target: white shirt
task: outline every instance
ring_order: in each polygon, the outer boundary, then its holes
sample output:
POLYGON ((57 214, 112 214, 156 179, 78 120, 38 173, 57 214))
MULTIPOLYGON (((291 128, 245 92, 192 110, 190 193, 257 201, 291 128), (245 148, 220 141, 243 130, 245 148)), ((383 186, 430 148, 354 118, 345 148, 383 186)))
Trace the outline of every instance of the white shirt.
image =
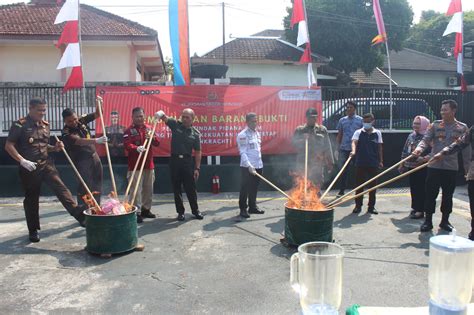
POLYGON ((247 167, 251 166, 257 169, 263 168, 263 164, 261 156, 261 137, 259 131, 254 131, 247 127, 239 133, 237 137, 237 142, 241 158, 240 167, 247 167))

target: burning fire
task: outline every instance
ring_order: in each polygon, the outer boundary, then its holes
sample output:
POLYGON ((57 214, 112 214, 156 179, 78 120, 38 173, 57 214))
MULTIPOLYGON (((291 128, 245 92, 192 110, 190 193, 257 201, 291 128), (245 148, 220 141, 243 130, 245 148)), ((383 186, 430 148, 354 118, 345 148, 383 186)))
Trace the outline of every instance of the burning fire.
POLYGON ((293 188, 289 193, 290 198, 287 205, 290 208, 304 210, 317 211, 326 210, 325 206, 320 200, 318 196, 319 190, 309 179, 307 182, 306 196, 305 193, 305 181, 303 176, 295 176, 295 184, 293 188))

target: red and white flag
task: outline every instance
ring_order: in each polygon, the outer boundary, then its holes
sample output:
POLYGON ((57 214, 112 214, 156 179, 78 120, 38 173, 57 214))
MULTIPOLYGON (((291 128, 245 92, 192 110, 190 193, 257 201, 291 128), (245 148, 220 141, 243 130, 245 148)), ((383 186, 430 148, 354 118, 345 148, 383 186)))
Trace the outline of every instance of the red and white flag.
POLYGON ((467 85, 464 77, 463 68, 463 19, 462 0, 452 0, 449 7, 447 12, 447 16, 453 16, 445 31, 443 35, 444 36, 454 33, 456 34, 454 50, 454 56, 457 60, 457 72, 460 77, 461 83, 461 89, 463 92, 467 91, 467 85))
POLYGON ((299 63, 308 64, 307 72, 308 88, 317 83, 313 70, 312 65, 312 60, 310 40, 308 30, 304 4, 304 0, 293 0, 293 9, 290 24, 292 29, 296 23, 298 26, 298 30, 297 45, 298 47, 306 43, 305 49, 299 63))
POLYGON ((82 88, 84 85, 81 61, 80 35, 79 28, 79 0, 66 0, 56 18, 55 23, 56 24, 67 22, 59 39, 57 45, 59 47, 64 44, 67 46, 56 69, 72 68, 71 73, 63 89, 63 93, 71 89, 82 88))

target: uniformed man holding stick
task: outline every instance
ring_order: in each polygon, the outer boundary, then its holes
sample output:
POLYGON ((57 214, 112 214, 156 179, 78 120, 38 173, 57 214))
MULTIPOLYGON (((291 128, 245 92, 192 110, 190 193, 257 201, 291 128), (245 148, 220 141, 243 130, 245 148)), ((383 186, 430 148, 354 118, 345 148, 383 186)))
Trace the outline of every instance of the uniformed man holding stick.
POLYGON ((31 242, 39 242, 40 238, 37 231, 40 230, 39 211, 39 200, 41 184, 44 182, 48 185, 68 212, 83 226, 85 218, 83 211, 85 207, 76 205, 71 193, 66 187, 60 178, 57 170, 53 162, 49 157, 49 152, 59 152, 64 146, 62 142, 58 142, 53 146, 49 144, 50 132, 49 123, 43 119, 46 113, 47 104, 45 100, 41 98, 32 98, 29 104, 29 112, 27 116, 14 122, 9 132, 5 147, 6 152, 14 159, 18 162, 20 166, 19 170, 20 180, 25 193, 24 206, 25 213, 29 234, 29 238, 31 242))
POLYGON ((203 215, 199 210, 197 201, 196 182, 199 179, 202 154, 201 151, 200 132, 192 126, 195 115, 192 109, 188 108, 183 110, 180 120, 167 117, 163 111, 159 111, 154 115, 157 120, 163 120, 172 131, 170 165, 172 183, 176 210, 178 214, 177 220, 181 221, 185 221, 185 210, 182 197, 181 186, 183 186, 190 204, 192 212, 196 219, 203 220, 203 215), (192 155, 194 149, 194 164, 192 155))
MULTIPOLYGON (((100 197, 102 188, 103 170, 101 161, 96 151, 95 144, 103 145, 107 144, 108 138, 104 136, 97 138, 92 138, 88 124, 92 122, 99 117, 99 112, 98 108, 99 104, 96 104, 96 112, 84 115, 79 118, 75 111, 69 107, 62 111, 62 115, 65 124, 62 133, 62 138, 65 144, 67 150, 79 172, 87 185, 95 196, 96 201, 100 204, 100 197)), ((84 197, 87 193, 85 188, 80 182, 77 191, 77 204, 85 204, 84 197)))

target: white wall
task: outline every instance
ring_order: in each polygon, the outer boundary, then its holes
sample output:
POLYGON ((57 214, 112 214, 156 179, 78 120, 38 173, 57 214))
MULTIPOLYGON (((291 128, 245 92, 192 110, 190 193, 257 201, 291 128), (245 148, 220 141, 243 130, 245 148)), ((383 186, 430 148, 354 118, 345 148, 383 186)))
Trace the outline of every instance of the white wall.
MULTIPOLYGON (((257 78, 261 78, 261 85, 278 86, 307 86, 308 83, 307 78, 307 65, 271 65, 249 64, 229 64, 229 69, 226 75, 227 78, 247 78, 252 77, 257 78)), ((316 74, 316 70, 313 65, 313 72, 316 74)))
POLYGON ((422 88, 445 89, 449 89, 454 87, 448 87, 448 77, 456 76, 455 72, 450 73, 450 72, 421 71, 396 70, 392 70, 392 77, 395 82, 397 82, 399 87, 422 88))
MULTIPOLYGON (((56 70, 57 65, 61 57, 60 52, 53 44, 26 45, 0 44, 0 81, 15 82, 61 82, 61 70, 56 70)), ((131 77, 130 72, 130 52, 128 47, 124 45, 120 46, 88 46, 87 44, 83 46, 84 77, 85 81, 131 81, 131 78, 137 77, 135 71, 131 77)))

